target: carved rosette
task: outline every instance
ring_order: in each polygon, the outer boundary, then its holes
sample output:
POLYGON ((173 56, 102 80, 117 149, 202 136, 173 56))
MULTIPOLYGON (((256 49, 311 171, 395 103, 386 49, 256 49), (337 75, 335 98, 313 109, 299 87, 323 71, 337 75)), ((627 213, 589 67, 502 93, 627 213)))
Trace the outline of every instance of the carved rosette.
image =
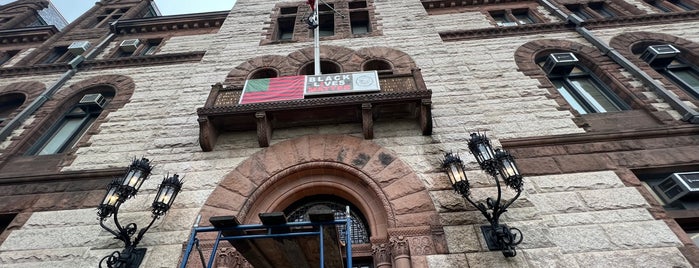
POLYGON ((376 268, 388 268, 392 266, 391 263, 391 254, 389 250, 389 248, 386 243, 379 243, 372 245, 372 250, 374 262, 376 268))

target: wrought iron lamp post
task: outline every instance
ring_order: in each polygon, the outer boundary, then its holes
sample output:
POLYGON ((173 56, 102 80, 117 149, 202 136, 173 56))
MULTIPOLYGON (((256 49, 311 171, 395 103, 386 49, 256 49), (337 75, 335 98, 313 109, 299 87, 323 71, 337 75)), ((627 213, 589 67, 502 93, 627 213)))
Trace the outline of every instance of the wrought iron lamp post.
POLYGON ((483 234, 489 250, 501 250, 505 257, 512 257, 516 256, 515 246, 519 244, 523 238, 521 231, 516 228, 511 228, 504 224, 499 223, 500 217, 507 209, 520 195, 523 189, 522 177, 518 170, 513 156, 501 149, 493 149, 490 141, 485 134, 472 133, 468 143, 469 149, 479 164, 481 169, 487 172, 495 181, 497 189, 497 195, 495 199, 488 197, 485 202, 472 200, 470 196, 471 186, 466 176, 463 162, 456 153, 446 153, 442 164, 442 168, 448 176, 454 189, 470 203, 480 211, 490 224, 480 227, 483 234), (512 188, 517 194, 509 200, 502 198, 502 187, 500 178, 508 188, 512 188))
POLYGON ((139 159, 134 159, 132 163, 123 177, 114 179, 108 186, 107 192, 101 204, 99 205, 97 213, 100 219, 100 226, 115 236, 115 238, 124 242, 124 248, 121 252, 116 251, 100 260, 99 268, 102 268, 106 261, 106 267, 113 268, 127 268, 138 267, 142 261, 146 252, 146 248, 136 248, 143 236, 158 218, 164 215, 169 210, 182 186, 183 182, 177 174, 165 176, 159 187, 158 192, 152 204, 152 219, 148 225, 139 231, 136 237, 132 241, 132 236, 137 233, 138 228, 135 223, 130 223, 124 226, 120 224, 118 217, 118 211, 123 202, 136 195, 144 181, 148 179, 153 168, 150 162, 146 157, 139 159), (115 230, 105 225, 105 220, 112 215, 114 222, 115 230))

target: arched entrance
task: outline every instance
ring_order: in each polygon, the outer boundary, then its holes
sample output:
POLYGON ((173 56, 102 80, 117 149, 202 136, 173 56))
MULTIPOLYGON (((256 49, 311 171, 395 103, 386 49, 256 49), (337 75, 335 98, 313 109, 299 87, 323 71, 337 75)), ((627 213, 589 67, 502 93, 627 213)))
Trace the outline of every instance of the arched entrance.
POLYGON ((203 225, 209 217, 217 215, 234 215, 243 223, 259 223, 258 214, 262 212, 283 211, 300 200, 317 196, 333 196, 351 203, 365 217, 369 230, 371 243, 357 245, 357 254, 373 254, 374 267, 410 267, 410 247, 418 247, 412 251, 424 255, 441 252, 444 247, 441 237, 437 213, 432 201, 423 183, 412 170, 391 151, 376 144, 371 141, 348 135, 310 135, 277 143, 252 155, 226 176, 208 199, 202 209, 203 225))

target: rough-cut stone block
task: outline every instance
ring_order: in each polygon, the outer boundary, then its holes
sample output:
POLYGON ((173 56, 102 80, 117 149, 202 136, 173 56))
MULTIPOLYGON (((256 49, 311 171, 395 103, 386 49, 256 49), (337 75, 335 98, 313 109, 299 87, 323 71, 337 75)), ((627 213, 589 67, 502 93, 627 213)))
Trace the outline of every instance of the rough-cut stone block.
POLYGON ((539 267, 543 268, 552 267, 558 267, 575 268, 580 267, 575 260, 570 255, 564 254, 557 248, 539 248, 535 249, 526 249, 518 250, 518 254, 522 254, 525 259, 527 260, 529 267, 539 267))
POLYGON ((465 226, 445 226, 444 231, 447 242, 448 249, 450 253, 469 252, 476 252, 481 250, 481 246, 479 242, 478 236, 481 235, 480 228, 476 227, 478 231, 474 230, 474 226, 469 225, 465 226))
POLYGON ((610 171, 603 171, 599 172, 577 173, 572 174, 552 175, 529 177, 529 180, 538 191, 543 193, 550 192, 575 191, 623 187, 624 185, 614 172, 610 171))
POLYGON ((633 208, 648 207, 647 201, 643 197, 635 188, 619 188, 617 189, 608 189, 584 191, 578 192, 581 198, 586 205, 588 207, 593 210, 604 210, 628 208, 633 208))
POLYGON ((606 211, 601 211, 577 213, 570 213, 550 215, 551 219, 547 224, 554 226, 562 226, 581 225, 596 224, 620 222, 645 221, 652 220, 653 218, 647 210, 642 208, 635 208, 633 209, 626 209, 606 211))
POLYGON ((98 237, 102 229, 98 224, 88 226, 72 227, 50 228, 22 230, 14 230, 0 246, 0 250, 20 250, 43 249, 68 248, 73 247, 96 246, 100 240, 98 237))
POLYGON ((605 224, 600 227, 605 231, 611 242, 617 247, 626 249, 662 247, 678 247, 682 245, 677 237, 663 221, 645 221, 641 222, 632 222, 605 224))
POLYGON ((518 268, 529 267, 527 261, 522 254, 517 254, 517 256, 510 258, 505 258, 500 251, 492 251, 490 252, 466 253, 465 255, 468 262, 468 267, 498 267, 507 268, 505 267, 518 268))
POLYGON ((604 229, 599 226, 574 226, 572 227, 567 227, 551 228, 550 230, 553 240, 563 253, 599 251, 605 251, 615 249, 616 247, 609 239, 604 229))
POLYGON ((545 248, 552 247, 556 246, 553 241, 552 236, 549 229, 540 221, 527 221, 525 222, 507 222, 508 227, 512 228, 516 228, 520 230, 523 237, 522 243, 516 247, 518 248, 545 248))
POLYGON ((572 254, 581 267, 618 267, 622 268, 649 267, 692 267, 687 261, 678 249, 674 247, 668 248, 643 249, 629 250, 623 250, 596 252, 572 254))
POLYGON ((528 197, 529 201, 539 210, 542 215, 549 214, 577 212, 585 211, 587 208, 583 202, 576 193, 566 192, 561 192, 559 193, 533 194, 528 197))
POLYGON ((426 257, 427 263, 430 268, 461 268, 466 266, 467 262, 466 258, 464 254, 451 254, 447 255, 430 255, 426 257))

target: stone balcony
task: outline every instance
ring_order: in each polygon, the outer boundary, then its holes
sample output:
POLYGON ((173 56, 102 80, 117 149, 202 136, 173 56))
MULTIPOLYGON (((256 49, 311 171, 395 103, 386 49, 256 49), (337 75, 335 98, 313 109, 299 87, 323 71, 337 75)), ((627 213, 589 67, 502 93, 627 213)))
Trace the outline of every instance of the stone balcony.
POLYGON ((297 100, 244 104, 238 104, 242 91, 242 87, 225 87, 219 84, 213 85, 205 106, 197 109, 200 130, 199 141, 203 151, 213 151, 219 133, 225 132, 257 130, 259 147, 269 147, 273 129, 331 124, 352 123, 361 123, 364 139, 372 139, 374 135, 373 125, 375 120, 407 119, 417 119, 422 135, 432 135, 431 91, 427 89, 419 69, 413 69, 411 73, 403 74, 383 74, 379 76, 380 92, 335 96, 306 98, 297 100))

